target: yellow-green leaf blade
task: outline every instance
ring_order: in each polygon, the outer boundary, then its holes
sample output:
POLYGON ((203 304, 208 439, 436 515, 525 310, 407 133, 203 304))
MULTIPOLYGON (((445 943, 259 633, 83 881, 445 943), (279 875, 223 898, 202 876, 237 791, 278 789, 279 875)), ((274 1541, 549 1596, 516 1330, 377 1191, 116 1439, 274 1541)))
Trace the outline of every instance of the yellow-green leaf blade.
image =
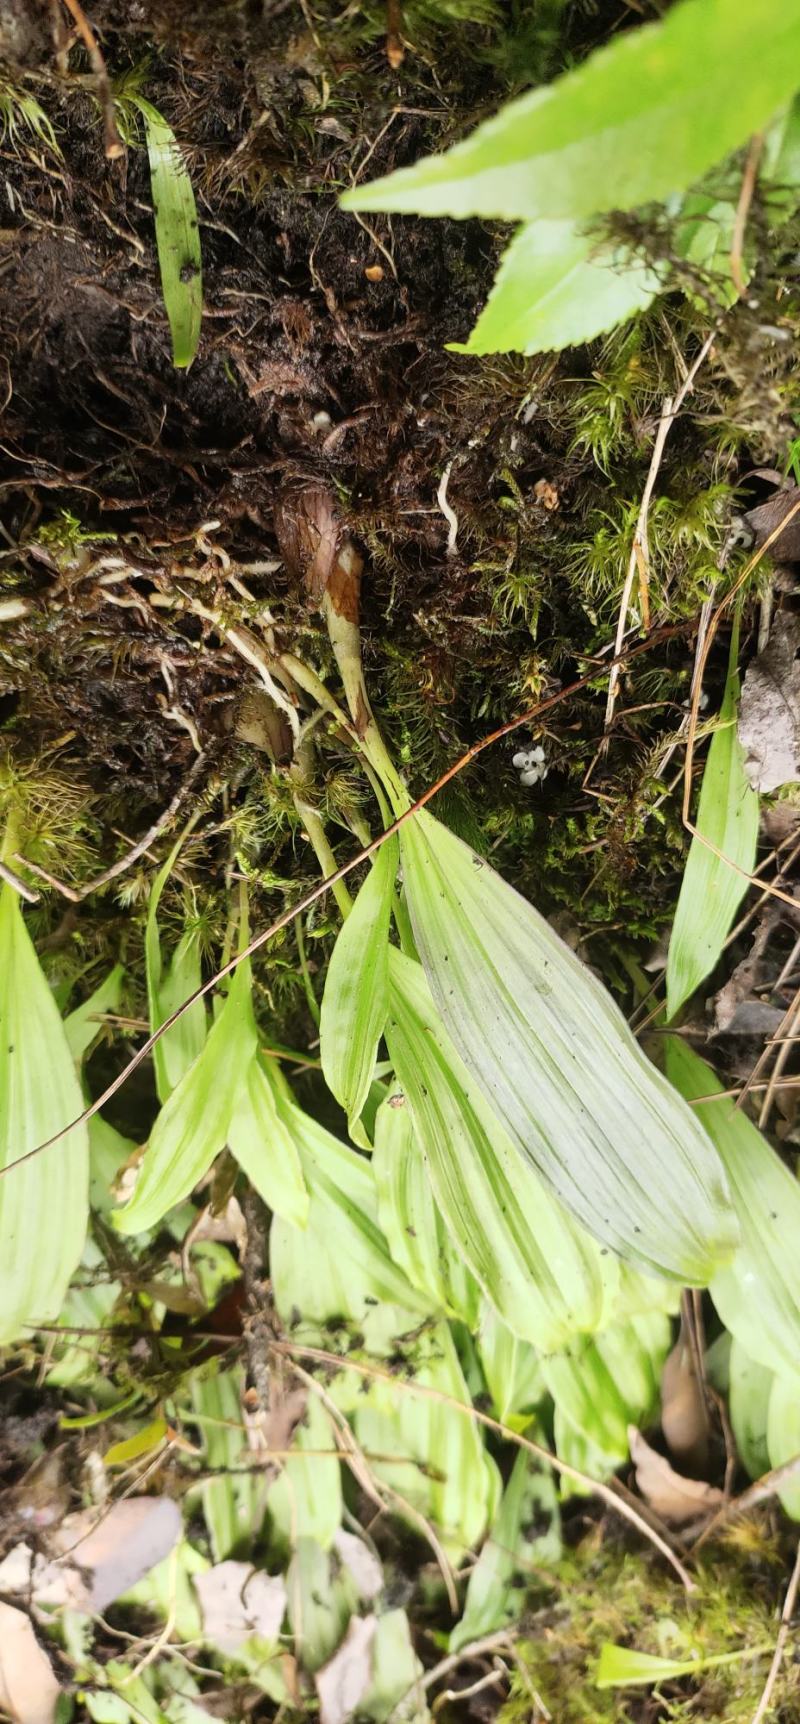
POLYGON ((114 1212, 114 1223, 122 1233, 141 1233, 159 1222, 167 1211, 185 1198, 225 1146, 231 1118, 247 1070, 256 1053, 256 1031, 251 1009, 249 966, 242 963, 236 972, 227 998, 200 1054, 159 1112, 142 1161, 131 1202, 114 1212))
POLYGON ((725 1167, 741 1230, 741 1243, 730 1264, 717 1270, 710 1283, 711 1295, 723 1321, 753 1360, 796 1378, 800 1390, 800 1186, 745 1112, 723 1095, 714 1071, 678 1036, 668 1038, 666 1071, 686 1098, 712 1096, 716 1099, 700 1102, 695 1111, 716 1147, 725 1167))
POLYGON ((701 1125, 643 1053, 610 995, 539 915, 468 846, 424 812, 405 823, 401 835, 404 881, 416 942, 440 1016, 483 1098, 518 1150, 587 1229, 623 1257, 646 1270, 694 1284, 705 1284, 718 1263, 729 1256, 738 1236, 721 1163, 701 1125))
POLYGON ((489 299, 466 343, 452 345, 455 350, 478 355, 508 351, 531 354, 585 342, 648 307, 661 285, 655 271, 622 248, 604 245, 574 222, 550 220, 526 224, 516 235, 502 258, 489 299))
MULTIPOLYGON (((83 1099, 71 1051, 58 1010, 27 931, 17 895, 9 886, 0 887, 0 1167, 7 1168, 82 1112, 83 1099)), ((0 1178, 0 1344, 15 1340, 26 1328, 58 1318, 69 1281, 81 1257, 88 1221, 88 1132, 82 1124, 41 1154, 0 1178)))
POLYGON ((740 689, 737 668, 738 628, 734 630, 729 667, 719 725, 712 738, 705 766, 695 824, 700 835, 692 836, 670 939, 666 978, 668 1018, 673 1017, 717 963, 755 863, 759 818, 759 799, 745 775, 743 750, 735 730, 740 689))
POLYGON ((174 366, 187 369, 194 358, 199 341, 202 312, 202 262, 197 211, 190 177, 174 133, 158 110, 136 93, 132 96, 144 119, 150 168, 157 248, 163 296, 170 326, 174 366))
POLYGON ((330 960, 322 1002, 320 1024, 320 1053, 326 1082, 350 1120, 359 1117, 369 1091, 388 1006, 388 940, 394 878, 397 865, 397 840, 389 840, 380 848, 337 939, 330 960))
POLYGON ((343 207, 462 217, 481 215, 511 220, 582 218, 598 211, 623 210, 679 192, 764 125, 797 87, 800 55, 800 14, 783 0, 762 0, 757 8, 734 0, 681 0, 663 20, 626 31, 590 56, 583 66, 511 102, 457 146, 377 181, 355 187, 342 198, 343 207))
POLYGON ((441 1025, 421 966, 392 948, 390 955, 390 1011, 386 1032, 389 1050, 424 1153, 437 1204, 457 1246, 475 1278, 514 1334, 548 1348, 560 1347, 576 1329, 593 1329, 601 1321, 606 1296, 599 1248, 545 1190, 531 1167, 520 1160, 509 1138, 496 1121, 441 1025))
POLYGON ((308 1218, 309 1196, 294 1138, 279 1114, 269 1077, 255 1056, 245 1073, 228 1128, 228 1145, 251 1182, 269 1208, 301 1228, 308 1218))

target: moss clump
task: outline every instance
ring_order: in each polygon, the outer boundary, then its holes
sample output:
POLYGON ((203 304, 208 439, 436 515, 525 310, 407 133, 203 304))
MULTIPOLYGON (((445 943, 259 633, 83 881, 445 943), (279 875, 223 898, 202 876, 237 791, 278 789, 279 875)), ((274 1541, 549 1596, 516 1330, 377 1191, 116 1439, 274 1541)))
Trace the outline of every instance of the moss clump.
MULTIPOLYGON (((696 1593, 688 1597, 657 1559, 622 1549, 597 1527, 554 1571, 554 1597, 523 1624, 510 1696, 499 1714, 498 1724, 528 1724, 533 1688, 559 1724, 654 1724, 654 1720, 713 1719, 729 1724, 749 1724, 763 1688, 777 1632, 777 1616, 787 1571, 781 1548, 764 1523, 749 1523, 702 1563, 696 1593), (663 1684, 663 1688, 639 1687, 599 1690, 594 1677, 604 1641, 663 1657, 698 1659, 735 1651, 747 1654, 735 1663, 663 1684)), ((774 1695, 772 1718, 786 1721, 799 1715, 800 1674, 789 1647, 774 1695)))

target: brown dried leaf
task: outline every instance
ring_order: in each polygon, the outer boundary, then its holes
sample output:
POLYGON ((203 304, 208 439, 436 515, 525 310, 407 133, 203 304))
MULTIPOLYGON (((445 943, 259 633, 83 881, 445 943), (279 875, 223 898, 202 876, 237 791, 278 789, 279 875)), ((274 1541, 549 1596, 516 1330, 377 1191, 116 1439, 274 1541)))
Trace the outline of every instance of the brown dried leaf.
POLYGON ((119 1500, 105 1513, 92 1508, 66 1517, 51 1536, 51 1547, 57 1554, 57 1561, 35 1554, 26 1543, 15 1545, 0 1566, 0 1587, 7 1592, 29 1595, 35 1604, 44 1608, 66 1607, 86 1613, 102 1611, 137 1582, 170 1553, 182 1531, 181 1509, 171 1499, 141 1496, 119 1500))
POLYGON ((636 1467, 636 1480, 641 1494, 662 1519, 676 1525, 681 1525, 704 1518, 716 1510, 724 1500, 723 1491, 704 1482, 683 1477, 674 1470, 668 1461, 653 1449, 634 1425, 628 1428, 631 1457, 636 1467))
POLYGON ((796 511, 786 527, 771 547, 770 554, 774 561, 787 562, 800 562, 800 494, 795 486, 791 484, 775 491, 764 503, 745 513, 743 519, 753 533, 756 549, 760 548, 792 511, 796 511))

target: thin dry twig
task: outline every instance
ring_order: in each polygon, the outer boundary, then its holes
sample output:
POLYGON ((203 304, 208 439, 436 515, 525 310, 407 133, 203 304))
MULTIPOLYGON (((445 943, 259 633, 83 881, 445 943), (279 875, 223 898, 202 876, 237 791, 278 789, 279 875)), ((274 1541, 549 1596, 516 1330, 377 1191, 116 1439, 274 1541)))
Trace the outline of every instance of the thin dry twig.
POLYGON ((367 1378, 377 1377, 390 1383, 399 1390, 426 1398, 448 1406, 483 1425, 598 1496, 613 1510, 627 1520, 663 1555, 676 1572, 687 1592, 695 1591, 695 1582, 666 1540, 652 1528, 638 1511, 603 1482, 595 1480, 563 1460, 545 1447, 469 1403, 462 1402, 446 1392, 410 1379, 399 1377, 388 1368, 371 1363, 367 1364, 318 1348, 282 1341, 273 1344, 276 1351, 353 1371, 367 1378))
MULTIPOLYGON (((719 325, 715 325, 703 344, 675 395, 666 397, 663 403, 649 468, 643 491, 622 594, 614 646, 615 658, 621 654, 627 627, 627 618, 631 595, 637 575, 646 591, 649 585, 650 566, 648 532, 649 510, 669 431, 711 348, 718 332, 719 325)), ((612 666, 609 682, 604 728, 607 736, 612 723, 619 682, 619 666, 612 666)))
POLYGON ((743 272, 743 247, 747 221, 753 198, 764 141, 763 135, 757 132, 751 139, 742 179, 735 217, 729 258, 731 274, 738 297, 742 299, 747 287, 743 272))
MULTIPOLYGON (((14 859, 36 876, 43 880, 71 902, 77 904, 122 874, 145 854, 155 840, 171 821, 199 776, 207 761, 207 754, 204 750, 196 757, 182 784, 170 802, 144 836, 107 869, 80 888, 74 888, 63 882, 39 865, 29 861, 18 852, 14 859)), ((24 895, 29 896, 28 889, 24 888, 24 895)), ((33 894, 33 902, 39 895, 33 894)))
POLYGON ((40 894, 32 888, 25 884, 17 874, 4 862, 0 859, 0 878, 7 884, 21 897, 29 903, 35 903, 40 901, 40 894))
POLYGON ((770 1706, 772 1695, 779 1673, 784 1654, 794 1612, 800 1580, 800 1542, 785 1598, 773 1657, 761 1697, 751 1724, 761 1724, 770 1706))
POLYGON ((105 139, 105 154, 108 160, 118 160, 126 151, 117 127, 112 92, 104 59, 98 43, 79 0, 64 0, 86 49, 95 77, 98 97, 103 116, 105 139))

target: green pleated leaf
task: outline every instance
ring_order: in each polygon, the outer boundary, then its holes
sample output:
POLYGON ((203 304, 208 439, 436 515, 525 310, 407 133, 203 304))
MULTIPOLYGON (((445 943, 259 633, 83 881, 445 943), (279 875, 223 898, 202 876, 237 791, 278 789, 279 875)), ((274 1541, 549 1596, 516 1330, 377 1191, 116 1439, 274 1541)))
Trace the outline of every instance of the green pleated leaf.
POLYGON ((592 1495, 592 1481, 604 1481, 611 1478, 626 1458, 627 1453, 608 1453, 598 1447, 572 1424, 559 1405, 554 1407, 553 1424, 555 1452, 562 1461, 584 1474, 590 1482, 584 1486, 580 1481, 563 1476, 560 1482, 560 1495, 562 1502, 574 1497, 587 1497, 592 1495))
MULTIPOLYGON (((164 888, 175 864, 183 841, 182 837, 174 846, 155 879, 151 888, 145 934, 145 961, 151 1034, 156 1032, 176 1007, 196 991, 202 981, 199 942, 196 931, 188 930, 181 938, 168 966, 164 968, 157 914, 164 888)), ((171 1029, 160 1038, 152 1051, 158 1099, 164 1103, 203 1049, 207 1031, 207 1019, 205 1001, 194 1002, 171 1029)))
POLYGON ((531 354, 585 342, 648 307, 661 285, 654 269, 636 259, 626 248, 603 243, 574 221, 535 221, 519 231, 504 254, 487 303, 466 343, 451 343, 454 351, 477 354, 513 351, 531 354))
POLYGON ((520 1340, 500 1318, 492 1305, 484 1299, 481 1309, 477 1339, 480 1362, 492 1402, 493 1411, 498 1420, 521 1432, 530 1423, 531 1411, 547 1392, 539 1355, 531 1343, 520 1340))
POLYGON ((751 1359, 739 1341, 732 1337, 729 1358, 729 1408, 731 1423, 739 1457, 751 1478, 759 1478, 769 1471, 770 1463, 767 1434, 769 1404, 774 1375, 768 1368, 751 1359))
MULTIPOLYGON (((456 1407, 385 1384, 371 1386, 357 1396, 352 1416, 359 1442, 369 1455, 382 1457, 369 1463, 377 1478, 389 1484, 440 1531, 445 1548, 453 1561, 478 1544, 497 1508, 501 1488, 496 1466, 485 1451, 479 1426, 456 1407)), ((416 1338, 410 1358, 414 1381, 467 1406, 472 1404, 449 1326, 442 1322, 427 1326, 416 1338)))
MULTIPOLYGON (((796 1377, 789 1378, 775 1374, 771 1388, 767 1416, 767 1444, 771 1468, 777 1468, 800 1456, 800 1389, 796 1377)), ((800 1521, 800 1472, 797 1477, 787 1482, 778 1493, 783 1508, 792 1519, 800 1521)))
POLYGON ((480 215, 508 220, 579 219, 598 211, 625 210, 682 190, 766 123, 797 86, 800 51, 800 14, 783 0, 763 0, 755 7, 737 0, 681 0, 663 20, 620 33, 579 68, 511 102, 450 151, 346 192, 343 207, 463 217, 480 215))
MULTIPOLYGON (((470 1107, 483 1116, 487 1103, 517 1149, 590 1232, 638 1267, 692 1284, 703 1284, 735 1246, 737 1230, 720 1161, 701 1125, 643 1053, 609 994, 540 916, 468 846, 424 812, 407 821, 400 832, 404 879, 416 942, 440 1016, 470 1075, 470 1107)), ((411 1104, 421 1110, 419 1078, 409 1074, 415 1093, 411 1104)), ((431 1051, 424 1061, 441 1069, 448 1062, 431 1051)), ((415 1035, 414 1061, 422 1060, 422 1037, 415 1035)), ((508 1172, 512 1185, 518 1185, 522 1174, 508 1172)), ((440 1097, 425 1106, 440 1109, 440 1097)))
POLYGON ((315 1395, 310 1393, 302 1420, 292 1437, 293 1456, 282 1461, 280 1473, 269 1490, 268 1505, 271 1535, 279 1534, 285 1547, 292 1550, 303 1538, 313 1539, 324 1550, 329 1550, 340 1527, 343 1513, 343 1498, 339 1452, 331 1419, 315 1395))
POLYGON ((335 943, 328 970, 322 1002, 320 1024, 320 1052, 325 1080, 350 1120, 358 1120, 368 1095, 388 1007, 388 940, 394 880, 397 866, 397 842, 391 839, 380 848, 335 943))
POLYGON ((312 1537, 299 1538, 286 1575, 289 1623, 294 1637, 295 1652, 304 1669, 312 1673, 328 1661, 343 1638, 352 1612, 357 1609, 358 1596, 349 1572, 340 1562, 336 1553, 325 1550, 312 1537))
MULTIPOLYGON (((83 1100, 72 1054, 59 1013, 26 928, 17 894, 8 886, 0 887, 0 1169, 10 1166, 81 1113, 83 1100)), ((11 1342, 31 1327, 58 1318, 69 1282, 82 1254, 88 1223, 88 1131, 83 1124, 16 1170, 0 1177, 0 1344, 11 1342)))
POLYGON ((240 1546, 246 1548, 258 1533, 263 1522, 269 1486, 269 1476, 241 1470, 253 1466, 255 1457, 248 1449, 242 1411, 245 1372, 238 1366, 228 1371, 214 1367, 190 1373, 192 1404, 204 1453, 205 1466, 221 1475, 205 1479, 201 1487, 201 1500, 215 1561, 222 1561, 240 1546))
POLYGON ((481 1294, 447 1228, 435 1197, 420 1141, 414 1131, 410 1111, 402 1094, 396 1091, 377 1109, 372 1167, 377 1198, 379 1220, 393 1258, 416 1288, 430 1298, 432 1307, 461 1319, 474 1329, 481 1294))
POLYGON ((280 1116, 268 1072, 256 1055, 247 1067, 228 1127, 228 1145, 254 1187, 271 1210, 299 1226, 304 1226, 308 1216, 309 1198, 298 1151, 292 1134, 280 1116))
POLYGON ((200 1053, 161 1109, 151 1133, 131 1200, 114 1214, 115 1224, 122 1233, 140 1233, 152 1227, 172 1208, 188 1196, 226 1144, 230 1123, 249 1067, 256 1055, 257 1039, 251 1004, 249 963, 241 963, 234 974, 229 993, 200 1053))
POLYGON ((174 133, 156 107, 131 90, 130 97, 144 118, 151 179, 153 208, 162 291, 172 338, 173 365, 178 368, 187 368, 195 356, 199 342, 202 313, 202 259, 197 211, 190 176, 174 133))
POLYGON ((462 1617, 449 1637, 450 1651, 456 1651, 479 1637, 498 1631, 519 1617, 531 1574, 559 1560, 562 1550, 559 1500, 551 1471, 526 1451, 519 1451, 489 1533, 469 1580, 462 1617))
POLYGON ((378 1222, 378 1205, 373 1173, 369 1161, 333 1136, 289 1099, 281 1099, 279 1109, 297 1147, 309 1194, 307 1225, 302 1229, 276 1216, 271 1227, 270 1262, 276 1306, 286 1326, 326 1324, 337 1317, 363 1326, 370 1312, 395 1305, 422 1315, 431 1312, 431 1301, 415 1289, 393 1259, 378 1222))
POLYGON ((671 1324, 663 1313, 652 1313, 612 1327, 593 1338, 579 1337, 558 1355, 541 1357, 542 1376, 561 1414, 592 1447, 621 1463, 628 1455, 628 1425, 646 1426, 652 1419, 658 1405, 661 1371, 671 1344, 671 1324))
POLYGON ((392 947, 390 954, 390 1012, 386 1028, 388 1046, 425 1158, 435 1197, 445 1222, 476 1280, 514 1334, 553 1350, 577 1330, 592 1329, 601 1321, 606 1300, 600 1250, 554 1201, 498 1123, 443 1028, 421 966, 392 947))
POLYGON ((733 632, 729 668, 718 724, 711 741, 705 766, 695 825, 707 844, 694 834, 689 850, 670 939, 666 977, 668 1018, 672 1018, 716 965, 738 908, 748 888, 748 879, 728 865, 728 860, 750 875, 755 863, 759 818, 759 799, 747 780, 744 767, 744 751, 738 739, 736 724, 739 700, 738 625, 733 632))
POLYGON ((718 1151, 725 1168, 741 1230, 741 1244, 730 1264, 716 1272, 710 1283, 711 1296, 724 1323, 752 1359, 772 1369, 795 1377, 800 1387, 800 1260, 797 1244, 800 1234, 800 1186, 745 1112, 723 1095, 714 1071, 679 1037, 671 1036, 667 1044, 667 1072, 685 1097, 720 1096, 694 1108, 718 1151))

